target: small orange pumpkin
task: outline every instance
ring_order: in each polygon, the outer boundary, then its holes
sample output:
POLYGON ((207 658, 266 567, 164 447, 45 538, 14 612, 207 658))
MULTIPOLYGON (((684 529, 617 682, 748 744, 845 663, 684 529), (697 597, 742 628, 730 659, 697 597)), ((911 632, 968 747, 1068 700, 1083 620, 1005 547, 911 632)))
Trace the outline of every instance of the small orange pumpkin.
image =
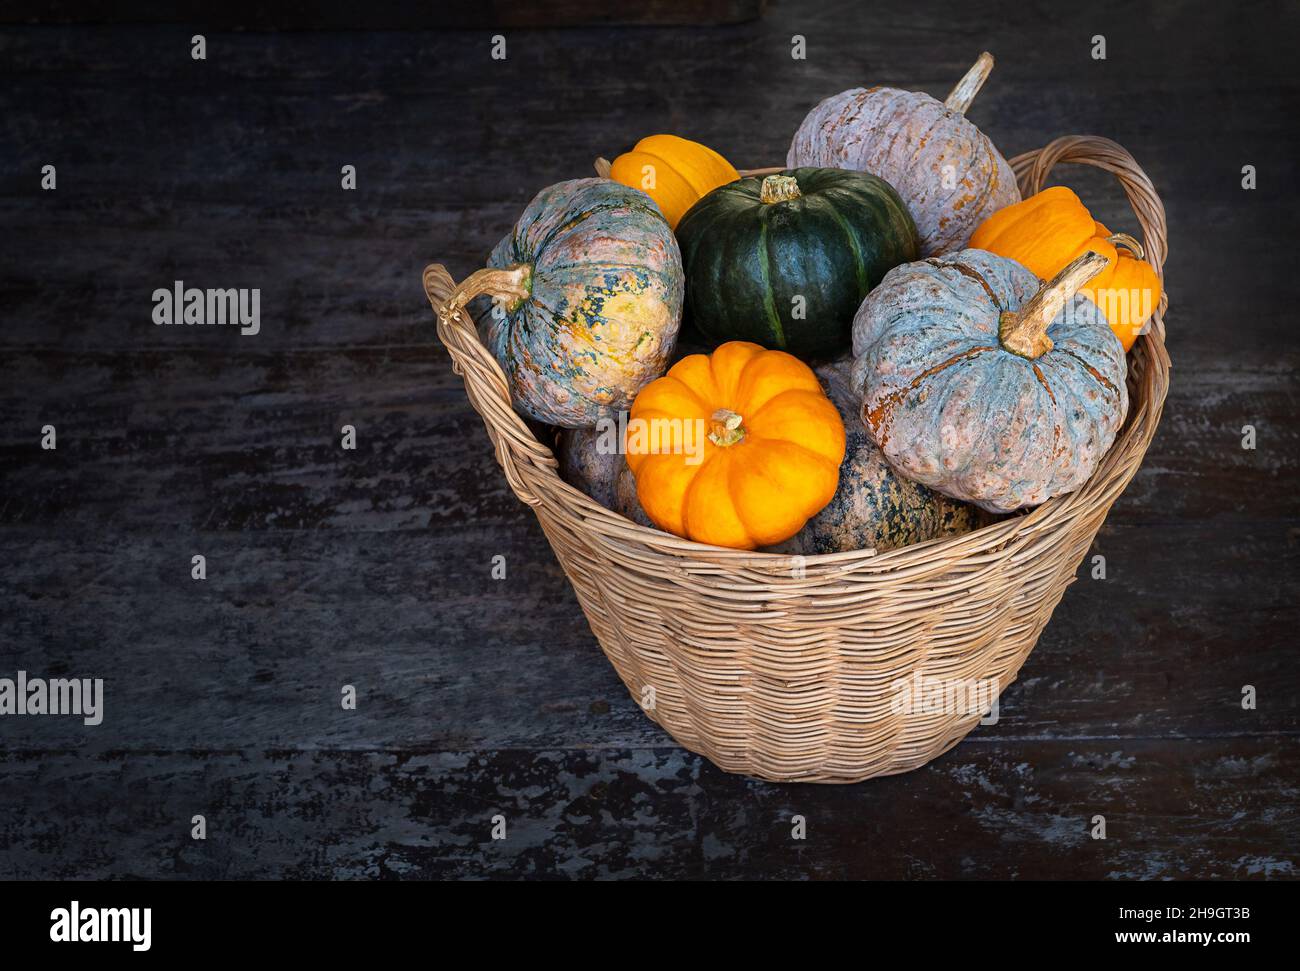
POLYGON ((701 198, 719 186, 738 180, 740 174, 725 158, 706 146, 674 135, 660 134, 641 139, 632 151, 618 156, 611 164, 610 177, 615 181, 647 193, 656 202, 671 228, 675 229, 682 216, 701 198))
POLYGON ((1110 266, 1079 291, 1098 305, 1127 352, 1158 305, 1162 292, 1160 278, 1152 266, 1143 260, 1141 246, 1127 234, 1115 234, 1095 219, 1073 191, 1063 186, 1052 186, 1019 203, 1003 208, 986 219, 970 238, 969 247, 984 250, 1019 262, 1042 280, 1049 280, 1084 252, 1092 251, 1106 257, 1110 266))
POLYGON ((711 355, 691 354, 672 367, 666 375, 643 388, 633 403, 626 438, 626 459, 636 480, 638 498, 646 514, 662 529, 702 543, 744 549, 776 544, 794 535, 835 496, 846 443, 844 424, 812 370, 792 355, 733 340, 718 347, 711 355))
POLYGON ((1159 276, 1151 265, 1144 260, 1141 245, 1132 237, 1125 234, 1112 234, 1108 238, 1117 244, 1117 260, 1101 284, 1094 281, 1078 291, 1100 307, 1127 353, 1131 348, 1158 306, 1162 295, 1162 284, 1159 276))

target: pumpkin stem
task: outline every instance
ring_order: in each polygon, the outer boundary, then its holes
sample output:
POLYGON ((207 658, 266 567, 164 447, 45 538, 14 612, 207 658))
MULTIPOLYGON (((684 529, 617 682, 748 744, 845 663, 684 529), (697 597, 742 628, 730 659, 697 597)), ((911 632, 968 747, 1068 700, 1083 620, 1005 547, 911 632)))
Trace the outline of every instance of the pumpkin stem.
POLYGON ((711 430, 708 437, 716 445, 723 447, 734 445, 743 440, 745 436, 745 430, 742 424, 742 415, 726 409, 717 409, 712 416, 711 430))
POLYGON ((1053 342, 1046 332, 1053 321, 1079 289, 1109 265, 1109 259, 1090 250, 1075 259, 1046 284, 1017 312, 1003 312, 999 322, 999 336, 1002 347, 1014 354, 1033 360, 1052 350, 1053 342))
POLYGON ((522 301, 530 296, 532 287, 532 268, 530 264, 516 264, 503 269, 489 268, 480 269, 465 279, 452 294, 440 312, 443 317, 452 317, 477 296, 484 295, 507 300, 506 311, 513 311, 522 301))
POLYGON ((953 89, 945 101, 945 109, 964 115, 988 77, 994 65, 994 57, 986 51, 981 53, 975 63, 953 89))
POLYGON ((792 176, 773 174, 765 177, 761 183, 760 192, 760 200, 764 203, 769 204, 797 199, 802 196, 796 179, 792 176))
POLYGON ((1144 249, 1139 241, 1134 237, 1125 233, 1116 233, 1108 237, 1107 241, 1118 246, 1123 246, 1130 250, 1139 261, 1145 259, 1144 249))

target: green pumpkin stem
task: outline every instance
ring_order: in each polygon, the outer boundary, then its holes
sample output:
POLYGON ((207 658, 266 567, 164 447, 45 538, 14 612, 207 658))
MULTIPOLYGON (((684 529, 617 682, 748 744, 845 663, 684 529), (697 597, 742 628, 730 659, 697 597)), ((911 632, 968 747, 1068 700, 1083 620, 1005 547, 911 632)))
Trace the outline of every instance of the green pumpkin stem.
POLYGON ((1046 284, 1017 312, 1003 312, 999 322, 999 339, 1005 350, 1031 360, 1036 359, 1052 349, 1054 344, 1046 332, 1057 316, 1080 289, 1109 265, 1109 261, 1105 256, 1089 251, 1075 259, 1046 284))
POLYGON ((773 174, 765 177, 761 183, 760 192, 760 201, 766 204, 788 201, 800 198, 801 194, 797 181, 794 177, 780 174, 773 174))
POLYGON ((711 430, 708 437, 716 445, 723 447, 734 445, 743 440, 745 436, 745 430, 742 424, 742 415, 726 409, 718 409, 713 413, 712 418, 711 430))
POLYGON ((976 62, 952 90, 945 101, 945 109, 964 115, 988 77, 994 65, 994 57, 986 51, 981 53, 976 62))

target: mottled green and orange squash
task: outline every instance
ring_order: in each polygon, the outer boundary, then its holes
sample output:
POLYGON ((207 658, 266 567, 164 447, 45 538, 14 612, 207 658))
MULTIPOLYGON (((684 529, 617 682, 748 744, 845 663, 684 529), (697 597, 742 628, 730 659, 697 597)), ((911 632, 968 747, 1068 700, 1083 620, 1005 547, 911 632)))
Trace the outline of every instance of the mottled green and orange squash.
POLYGON ((923 257, 963 249, 973 230, 990 214, 1021 199, 1012 168, 988 137, 964 115, 994 65, 992 56, 985 51, 943 102, 923 93, 882 86, 851 89, 826 99, 810 110, 794 136, 787 157, 787 166, 834 167, 872 173, 888 181, 900 194, 916 222, 923 257))
POLYGON ((1016 510, 1077 489, 1088 479, 1112 444, 1128 410, 1125 350, 1096 305, 1077 291, 1107 265, 1104 255, 1085 253, 1045 285, 1021 264, 978 249, 968 250, 899 267, 864 301, 854 322, 854 386, 862 398, 862 416, 869 433, 896 471, 943 493, 998 513, 1016 510))
POLYGON ((818 367, 816 373, 839 412, 846 430, 846 449, 839 475, 839 485, 833 499, 792 538, 770 550, 776 553, 811 555, 871 549, 879 553, 946 536, 965 533, 991 522, 993 517, 977 507, 950 498, 895 472, 868 434, 861 420, 861 400, 851 386, 851 358, 818 367))
POLYGON ((638 390, 662 374, 670 360, 680 325, 684 286, 679 247, 661 212, 645 194, 610 180, 591 178, 559 183, 541 191, 530 203, 512 231, 495 246, 487 265, 500 271, 493 281, 496 292, 510 295, 495 302, 481 295, 471 306, 480 334, 508 377, 515 407, 530 418, 564 427, 588 427, 629 407, 638 390))

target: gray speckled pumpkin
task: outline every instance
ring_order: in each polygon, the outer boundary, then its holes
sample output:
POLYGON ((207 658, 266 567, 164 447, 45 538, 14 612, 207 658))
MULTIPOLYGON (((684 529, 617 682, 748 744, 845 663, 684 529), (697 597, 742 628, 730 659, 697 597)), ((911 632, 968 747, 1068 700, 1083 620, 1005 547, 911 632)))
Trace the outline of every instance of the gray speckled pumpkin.
POLYGON ((519 280, 528 295, 496 309, 486 297, 477 298, 471 309, 483 339, 508 376, 516 408, 533 418, 564 427, 588 427, 629 407, 638 390, 665 371, 679 330, 684 289, 680 252, 675 237, 656 205, 646 194, 610 180, 593 178, 562 182, 542 190, 527 207, 513 230, 494 248, 487 265, 494 268, 520 267, 519 280))
POLYGON ((860 400, 851 387, 851 357, 839 362, 820 366, 816 372, 841 415, 846 431, 846 450, 836 496, 793 537, 770 551, 774 552, 809 555, 867 549, 883 552, 944 536, 966 533, 991 521, 990 515, 973 506, 953 500, 894 472, 862 426, 860 400))
POLYGON ((635 475, 624 459, 619 469, 614 484, 613 510, 639 525, 654 529, 659 529, 644 511, 638 498, 635 475))
POLYGON ((903 198, 918 228, 923 257, 962 248, 978 225, 990 214, 1021 199, 1012 168, 989 139, 963 115, 993 66, 993 57, 985 52, 943 103, 924 93, 885 87, 851 89, 823 100, 807 115, 792 140, 786 166, 836 167, 869 172, 889 182, 903 198))
POLYGON ((656 528, 642 509, 636 493, 635 479, 621 451, 608 451, 610 440, 601 429, 565 429, 560 432, 557 446, 560 476, 568 483, 586 494, 601 505, 641 525, 656 528))
POLYGON ((1019 263, 979 250, 968 251, 896 267, 864 301, 855 319, 853 384, 861 395, 863 421, 895 470, 944 493, 999 513, 1037 504, 1082 486, 1109 449, 1128 411, 1125 351, 1098 307, 1076 291, 1106 265, 1105 258, 1091 252, 1079 257, 1045 286, 1019 263))

